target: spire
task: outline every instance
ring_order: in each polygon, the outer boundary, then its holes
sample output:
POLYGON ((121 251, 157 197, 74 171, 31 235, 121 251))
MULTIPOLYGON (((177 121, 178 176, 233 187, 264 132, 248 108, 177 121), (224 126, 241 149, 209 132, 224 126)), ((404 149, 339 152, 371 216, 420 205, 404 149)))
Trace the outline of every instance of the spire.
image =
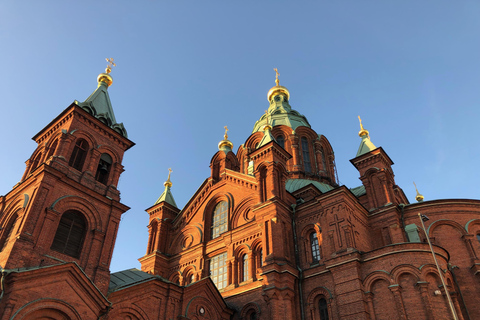
POLYGON ((274 94, 281 94, 285 95, 287 100, 289 100, 290 96, 290 94, 287 88, 279 85, 279 76, 278 69, 276 68, 274 68, 274 70, 276 74, 276 81, 275 79, 276 86, 272 87, 269 91, 267 95, 268 101, 271 101, 272 96, 274 96, 274 94))
POLYGON ((164 183, 165 189, 164 191, 155 203, 155 205, 161 203, 161 202, 165 202, 177 208, 177 206, 174 199, 170 189, 172 185, 172 182, 170 181, 170 177, 172 170, 173 169, 169 168, 169 172, 167 181, 164 183))
POLYGON ((228 140, 228 133, 227 135, 228 129, 226 125, 224 128, 225 129, 224 140, 220 141, 218 145, 219 150, 224 152, 227 153, 233 150, 233 143, 228 140))
POLYGON ((119 133, 125 137, 128 137, 125 129, 122 123, 117 123, 107 89, 113 83, 113 79, 111 75, 112 68, 116 65, 113 58, 107 58, 106 60, 108 63, 105 73, 100 73, 97 78, 98 86, 96 90, 83 102, 74 101, 76 104, 119 133))
POLYGON ((362 139, 361 143, 357 152, 356 158, 357 157, 373 150, 377 147, 370 141, 369 132, 365 130, 362 124, 360 116, 358 116, 361 130, 360 129, 359 135, 362 139))
POLYGON ((269 123, 268 116, 268 112, 269 111, 265 110, 266 121, 266 125, 263 126, 264 135, 261 141, 259 142, 258 147, 259 148, 267 144, 272 141, 276 141, 275 140, 271 133, 272 126, 269 123))
POLYGON ((417 202, 422 202, 424 200, 424 196, 420 194, 416 186, 415 182, 412 183, 414 184, 416 191, 416 195, 415 200, 416 198, 417 202))

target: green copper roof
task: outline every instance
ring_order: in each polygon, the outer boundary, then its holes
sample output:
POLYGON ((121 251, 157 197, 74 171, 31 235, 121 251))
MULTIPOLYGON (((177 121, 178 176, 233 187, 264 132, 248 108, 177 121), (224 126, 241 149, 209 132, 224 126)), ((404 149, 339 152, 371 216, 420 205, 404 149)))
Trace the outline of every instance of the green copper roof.
POLYGON ((373 150, 377 148, 376 147, 370 140, 370 138, 368 134, 366 134, 361 137, 362 139, 361 143, 357 152, 356 157, 360 156, 373 150))
MULTIPOLYGON (((300 126, 305 126, 309 128, 311 127, 307 120, 305 116, 292 109, 288 102, 288 98, 284 95, 281 94, 274 96, 271 100, 270 106, 267 111, 268 113, 268 122, 272 127, 280 125, 286 125, 294 130, 300 126)), ((255 124, 252 133, 254 133, 263 130, 263 126, 267 124, 267 116, 265 113, 255 124)))
POLYGON ((271 142, 271 141, 275 141, 274 137, 272 136, 271 131, 270 129, 266 129, 268 130, 264 130, 264 135, 257 148, 259 148, 271 142))
POLYGON ((97 89, 83 102, 74 101, 76 104, 116 131, 121 134, 125 137, 128 137, 125 129, 122 123, 117 123, 109 96, 108 91, 108 85, 104 82, 99 82, 97 89))
POLYGON ((178 208, 176 204, 170 189, 171 187, 167 184, 164 191, 155 203, 155 205, 162 202, 166 202, 171 205, 177 208, 178 208))
POLYGON ((309 180, 305 179, 288 179, 286 183, 286 190, 290 192, 291 193, 304 187, 310 184, 312 184, 313 185, 323 193, 325 193, 329 191, 334 189, 333 187, 327 184, 316 181, 309 180))
POLYGON ((359 197, 365 194, 366 194, 366 190, 364 186, 363 185, 353 188, 351 188, 350 191, 357 197, 359 197))

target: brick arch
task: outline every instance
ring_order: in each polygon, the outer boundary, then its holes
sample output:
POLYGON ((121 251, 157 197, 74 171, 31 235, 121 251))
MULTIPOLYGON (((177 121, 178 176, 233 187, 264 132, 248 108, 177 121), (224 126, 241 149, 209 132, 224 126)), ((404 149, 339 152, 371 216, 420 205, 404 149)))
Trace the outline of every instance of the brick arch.
POLYGON ((333 295, 329 289, 323 286, 322 287, 318 287, 312 290, 309 294, 307 298, 307 303, 310 305, 312 305, 317 297, 322 296, 326 298, 328 302, 334 299, 333 295))
POLYGON ((254 220, 254 218, 247 216, 251 209, 256 203, 255 202, 255 197, 252 196, 247 198, 242 199, 238 205, 235 208, 232 213, 231 224, 232 229, 237 227, 254 220))
POLYGON ((261 314, 261 310, 260 306, 257 303, 253 302, 249 302, 251 303, 247 303, 242 309, 240 313, 240 318, 243 319, 247 319, 247 317, 252 311, 256 313, 257 315, 257 319, 260 314, 261 314))
POLYGON ((96 138, 89 132, 80 129, 76 129, 72 131, 69 133, 75 137, 75 139, 72 143, 69 151, 69 155, 73 149, 73 147, 78 139, 82 139, 86 140, 89 145, 89 150, 93 149, 94 147, 98 145, 96 138))
POLYGON ((468 232, 466 233, 472 234, 472 230, 475 226, 479 226, 480 228, 480 219, 473 219, 469 221, 465 224, 465 230, 468 232))
POLYGON ((193 225, 188 225, 173 238, 170 243, 171 252, 169 253, 175 254, 187 249, 202 242, 203 236, 203 232, 200 227, 193 225))
POLYGON ((33 320, 37 319, 41 316, 48 316, 52 319, 64 320, 65 319, 76 320, 80 320, 82 319, 79 314, 73 306, 61 300, 49 298, 41 298, 28 303, 22 306, 11 318, 13 320, 33 320))
MULTIPOLYGON (((433 274, 437 277, 441 277, 440 276, 436 267, 434 264, 425 264, 427 265, 423 265, 419 268, 421 272, 421 281, 426 281, 426 279, 429 274, 433 274)), ((448 272, 443 274, 445 281, 452 283, 453 280, 450 272, 448 272)))
POLYGON ((1 212, 0 225, 1 226, 6 222, 4 221, 8 221, 13 214, 18 213, 20 209, 22 214, 23 213, 25 208, 28 203, 29 199, 29 195, 27 194, 21 194, 16 196, 14 200, 9 203, 1 212))
POLYGON ((71 195, 67 195, 59 198, 52 203, 49 209, 55 212, 60 215, 69 210, 75 210, 81 212, 84 216, 86 220, 88 225, 86 230, 97 230, 102 232, 103 228, 103 224, 99 213, 95 206, 92 203, 85 199, 80 197, 71 195))
POLYGON ((255 145, 259 143, 263 137, 263 132, 258 131, 258 132, 255 133, 249 136, 249 137, 244 144, 244 145, 246 148, 250 148, 250 151, 256 150, 255 145))
POLYGON ((319 315, 317 310, 318 308, 319 302, 322 298, 326 300, 328 313, 331 317, 333 314, 333 306, 334 298, 331 292, 328 288, 324 287, 318 287, 311 291, 307 298, 307 306, 309 314, 311 315, 311 319, 318 319, 319 315))
POLYGON ((403 264, 395 267, 390 273, 393 279, 394 283, 399 283, 399 279, 403 274, 408 273, 414 275, 418 282, 420 279, 421 275, 421 271, 417 268, 412 265, 403 264))
POLYGON ((295 135, 296 135, 300 138, 304 136, 307 138, 308 138, 309 142, 313 144, 313 143, 318 137, 317 133, 312 129, 304 126, 300 126, 295 129, 295 135))
MULTIPOLYGON (((184 285, 186 285, 185 283, 187 278, 189 275, 193 275, 194 277, 194 278, 193 282, 197 281, 196 277, 197 269, 195 265, 190 265, 186 267, 181 271, 181 274, 183 279, 184 285)), ((190 282, 189 284, 191 284, 190 282)))
POLYGON ((441 220, 437 220, 430 224, 426 231, 431 238, 435 229, 443 225, 449 225, 453 227, 458 230, 461 234, 462 236, 467 234, 467 233, 464 227, 459 224, 458 222, 451 220, 443 219, 439 219, 441 220))
POLYGON ((180 284, 180 277, 182 277, 182 276, 181 272, 177 270, 178 271, 173 271, 171 275, 169 276, 168 280, 173 283, 178 284, 180 284))
MULTIPOLYGON (((105 153, 109 154, 112 158, 112 165, 116 163, 121 163, 121 157, 116 150, 107 145, 100 145, 99 147, 98 145, 97 151, 101 153, 101 154, 105 153)), ((94 160, 99 160, 97 159, 91 159, 94 160)))
POLYGON ((364 289, 366 292, 370 292, 373 284, 375 282, 378 280, 385 280, 390 285, 394 284, 394 282, 392 278, 392 276, 389 272, 382 270, 377 270, 367 275, 363 281, 363 285, 364 289))
POLYGON ((229 212, 229 216, 233 209, 234 205, 234 198, 231 193, 226 192, 228 193, 218 193, 213 196, 210 198, 205 206, 202 219, 203 221, 207 221, 209 223, 205 223, 206 227, 211 225, 211 219, 213 215, 213 210, 215 209, 216 205, 222 201, 226 201, 228 205, 229 212))
POLYGON ((216 320, 221 318, 218 312, 214 306, 212 302, 201 296, 198 296, 191 299, 187 304, 185 311, 185 317, 189 319, 194 317, 198 313, 200 308, 203 307, 205 311, 203 318, 212 320, 216 320))
POLYGON ((236 248, 235 249, 233 254, 235 258, 240 258, 241 255, 246 254, 251 254, 251 247, 248 245, 244 243, 245 244, 242 244, 236 248))
POLYGON ((116 305, 112 310, 112 311, 108 313, 108 315, 107 319, 124 319, 122 318, 128 315, 129 316, 133 316, 135 320, 148 320, 149 318, 147 314, 143 310, 132 303, 123 303, 116 305))

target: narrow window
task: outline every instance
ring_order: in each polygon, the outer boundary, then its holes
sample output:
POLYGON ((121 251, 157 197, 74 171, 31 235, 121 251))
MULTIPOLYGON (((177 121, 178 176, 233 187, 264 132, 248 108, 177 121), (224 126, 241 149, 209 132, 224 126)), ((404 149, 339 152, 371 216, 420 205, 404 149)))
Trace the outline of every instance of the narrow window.
POLYGON ((476 235, 477 241, 479 241, 480 243, 480 234, 478 234, 476 235))
POLYGON ((82 215, 75 211, 68 211, 63 214, 59 224, 52 244, 51 249, 73 257, 78 258, 80 254, 86 232, 86 224, 82 215))
POLYGON ((194 276, 195 275, 191 274, 188 279, 188 284, 190 284, 194 282, 194 276))
POLYGON ((318 262, 320 259, 320 255, 319 244, 317 236, 317 234, 314 230, 314 232, 310 233, 310 240, 312 256, 312 261, 314 262, 318 262))
POLYGON ((320 317, 321 320, 329 320, 328 312, 328 308, 326 300, 323 298, 322 297, 319 301, 319 305, 320 317))
POLYGON ((10 220, 5 229, 5 231, 1 239, 0 248, 0 252, 4 250, 8 244, 10 240, 12 234, 14 230, 19 217, 18 214, 15 214, 10 220))
POLYGON ((227 252, 220 254, 211 258, 209 267, 210 273, 210 277, 216 286, 218 290, 225 288, 227 285, 227 266, 226 264, 227 252))
POLYGON ((310 157, 308 142, 307 138, 306 137, 302 137, 301 140, 302 149, 302 153, 305 171, 310 173, 311 172, 312 172, 310 157))
POLYGON ((245 253, 242 257, 242 281, 247 281, 248 279, 248 255, 246 254, 245 253))
POLYGON ((320 150, 322 162, 322 166, 323 170, 327 171, 325 170, 327 170, 326 164, 325 153, 323 148, 320 149, 320 150))
POLYGON ((38 167, 40 160, 42 154, 40 152, 35 158, 31 166, 30 173, 31 173, 38 167))
POLYGON ((50 146, 48 150, 47 157, 46 155, 46 160, 48 160, 54 153, 57 147, 58 141, 59 140, 55 140, 50 146))
POLYGON ((79 139, 75 145, 72 154, 70 158, 69 165, 78 170, 81 171, 83 167, 85 160, 88 148, 88 143, 83 139, 79 139))
POLYGON ((285 148, 284 143, 285 143, 284 136, 282 135, 278 135, 276 138, 277 143, 283 148, 285 148))
POLYGON ((108 154, 104 153, 105 154, 102 154, 98 165, 96 174, 95 179, 101 183, 106 185, 108 181, 109 174, 111 169, 112 162, 112 158, 108 154))
POLYGON ((259 256, 260 254, 260 266, 263 266, 263 249, 264 248, 260 249, 259 256))

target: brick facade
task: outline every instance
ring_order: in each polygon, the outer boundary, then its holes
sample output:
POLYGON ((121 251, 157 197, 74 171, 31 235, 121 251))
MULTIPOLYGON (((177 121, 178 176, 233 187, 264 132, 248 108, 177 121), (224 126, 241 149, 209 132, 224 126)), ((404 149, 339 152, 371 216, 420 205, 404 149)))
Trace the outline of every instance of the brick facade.
POLYGON ((372 148, 351 160, 363 185, 351 189, 337 184, 334 153, 326 137, 316 133, 305 118, 290 107, 288 89, 277 85, 269 93, 270 107, 257 123, 253 132, 234 154, 226 137, 210 162, 211 174, 181 210, 172 202, 162 200, 146 210, 149 216, 147 252, 141 259, 141 271, 134 269, 110 274, 109 267, 121 214, 129 208, 122 204, 116 186, 123 168, 122 154, 134 145, 126 136, 81 105, 73 104, 34 137, 38 147, 27 162, 27 168, 20 183, 0 200, 0 265, 3 271, 0 304, 0 319, 119 319, 404 319, 452 319, 445 290, 449 291, 459 320, 480 318, 480 308, 477 297, 480 293, 480 200, 441 200, 410 203, 394 179, 393 162, 382 148, 372 148), (431 240, 448 287, 443 287, 426 240, 431 240), (427 235, 422 231, 418 212, 428 216, 427 235))

